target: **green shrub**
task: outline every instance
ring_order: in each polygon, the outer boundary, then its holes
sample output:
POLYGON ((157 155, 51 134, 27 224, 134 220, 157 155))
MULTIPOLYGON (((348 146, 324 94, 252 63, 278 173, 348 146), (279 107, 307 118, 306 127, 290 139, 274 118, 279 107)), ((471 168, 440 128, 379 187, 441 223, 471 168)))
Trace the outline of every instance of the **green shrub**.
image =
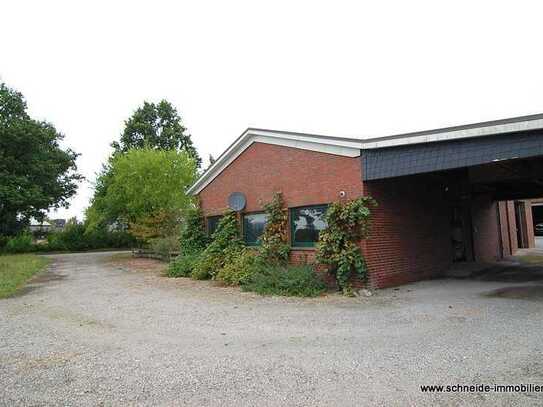
POLYGON ((10 239, 9 237, 4 235, 0 235, 0 251, 2 251, 6 245, 9 239, 10 239))
POLYGON ((8 253, 26 253, 31 252, 35 250, 32 239, 32 235, 29 233, 22 233, 9 239, 6 244, 4 250, 8 253))
POLYGON ((68 250, 62 238, 62 234, 59 232, 52 232, 54 233, 50 233, 47 237, 47 248, 52 251, 59 251, 68 250))
POLYGON ((167 277, 190 277, 194 268, 194 267, 198 260, 200 255, 199 253, 194 253, 187 255, 180 255, 170 262, 167 272, 167 277))
POLYGON ((224 266, 217 274, 216 278, 229 285, 241 285, 249 281, 253 274, 257 272, 262 263, 259 258, 253 250, 247 248, 243 248, 237 253, 230 254, 228 261, 224 266))
POLYGON ((112 248, 130 248, 137 245, 137 240, 132 235, 125 231, 109 231, 104 227, 102 228, 89 230, 82 223, 70 222, 64 230, 51 233, 47 236, 47 244, 41 249, 52 251, 79 251, 112 248))
MULTIPOLYGON (((192 276, 193 271, 201 256, 209 240, 206 233, 204 225, 204 221, 200 207, 192 209, 188 212, 182 225, 179 243, 180 254, 170 264, 167 273, 168 277, 188 277, 192 276)), ((206 279, 210 277, 205 269, 202 274, 195 273, 193 278, 198 279, 206 279)))
POLYGON ((263 205, 268 217, 261 239, 261 243, 259 256, 266 262, 270 264, 283 265, 287 264, 290 251, 290 247, 288 243, 288 215, 283 203, 282 196, 280 193, 275 193, 271 202, 263 205))
POLYGON ((67 223, 63 231, 58 232, 58 243, 61 248, 60 250, 80 251, 90 249, 88 241, 85 237, 85 226, 81 223, 74 220, 67 221, 67 223))
POLYGON ((16 253, 58 251, 81 251, 97 249, 116 248, 129 248, 137 246, 138 243, 134 236, 125 231, 110 231, 105 228, 89 230, 83 224, 71 219, 67 224, 64 230, 53 232, 47 234, 47 243, 39 244, 33 244, 32 235, 28 232, 10 238, 0 236, 0 251, 4 251, 10 253, 16 253))
POLYGON ((312 297, 318 296, 324 292, 326 288, 324 282, 318 278, 311 266, 288 266, 284 267, 276 266, 263 267, 258 269, 248 280, 242 284, 243 291, 253 291, 262 295, 276 295, 289 296, 312 297))
POLYGON ((190 276, 192 279, 199 280, 207 280, 212 278, 212 275, 210 274, 208 269, 206 268, 199 267, 201 259, 200 257, 196 262, 191 272, 190 276))
POLYGON ((116 248, 132 248, 138 246, 138 241, 136 237, 126 231, 108 231, 104 230, 100 236, 99 234, 100 240, 95 241, 94 245, 98 247, 95 248, 101 248, 99 244, 107 244, 101 247, 116 248))
POLYGON ((151 243, 151 248, 154 252, 162 257, 162 259, 169 261, 171 253, 178 250, 178 241, 177 237, 173 236, 161 238, 152 239, 154 240, 151 243))
POLYGON ((180 250, 182 255, 188 255, 202 252, 206 247, 210 240, 206 233, 203 215, 200 208, 198 207, 188 211, 181 229, 180 239, 180 250))
POLYGON ((214 234, 211 243, 205 248, 195 266, 191 276, 196 279, 214 278, 221 269, 234 258, 241 250, 243 246, 242 242, 239 236, 239 232, 237 216, 235 212, 229 212, 222 217, 214 234))

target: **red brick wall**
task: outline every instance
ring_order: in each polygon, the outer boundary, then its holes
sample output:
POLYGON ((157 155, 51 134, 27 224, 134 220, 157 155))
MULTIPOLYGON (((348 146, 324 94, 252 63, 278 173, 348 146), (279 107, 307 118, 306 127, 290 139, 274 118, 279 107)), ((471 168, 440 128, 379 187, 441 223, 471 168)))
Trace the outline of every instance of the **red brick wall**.
POLYGON ((340 191, 345 191, 349 200, 361 195, 363 191, 359 157, 353 158, 262 143, 254 143, 233 162, 199 194, 203 210, 205 215, 222 213, 226 210, 228 197, 234 191, 245 193, 247 200, 246 212, 258 211, 262 209, 260 201, 267 202, 271 200, 274 192, 282 192, 285 203, 289 207, 328 203, 337 200, 340 191))
MULTIPOLYGON (((517 227, 515 203, 514 201, 505 201, 499 203, 500 216, 500 220, 502 231, 502 242, 504 249, 504 256, 510 255, 514 255, 519 248, 519 244, 517 234, 517 227)), ((532 201, 526 200, 524 206, 525 214, 524 218, 526 223, 524 226, 527 239, 528 247, 531 248, 535 247, 535 241, 531 203, 532 201)))
MULTIPOLYGON (((248 148, 199 194, 203 211, 206 216, 223 213, 227 207, 228 196, 235 191, 244 193, 247 199, 246 212, 260 211, 262 202, 270 201, 274 192, 282 192, 286 205, 292 207, 329 203, 338 200, 340 191, 346 191, 346 199, 353 199, 365 193, 374 197, 380 205, 374 211, 371 238, 361 244, 369 269, 370 285, 377 288, 388 287, 439 276, 451 265, 453 259, 451 236, 451 209, 445 194, 446 183, 456 182, 441 176, 423 175, 362 183, 360 158, 352 158, 256 142, 248 148)), ((485 197, 475 199, 473 210, 474 243, 476 260, 493 260, 499 256, 499 237, 497 203, 485 197)), ((310 249, 292 249, 291 262, 299 264, 315 262, 315 251, 310 249)), ((508 202, 506 211, 501 215, 503 220, 508 219, 510 224, 514 225, 514 209, 508 202)), ((513 251, 516 247, 516 235, 511 232, 512 247, 513 251)))
POLYGON ((518 242, 516 230, 516 221, 515 214, 514 201, 507 201, 507 217, 508 217, 510 233, 509 238, 511 242, 511 249, 513 255, 518 248, 518 242))
POLYGON ((438 276, 450 266, 452 261, 452 249, 450 223, 450 209, 444 195, 444 186, 439 179, 428 176, 412 176, 397 179, 367 182, 365 186, 367 193, 374 197, 380 205, 374 210, 371 237, 365 243, 365 252, 370 274, 370 284, 374 287, 387 287, 438 276))
POLYGON ((472 204, 473 241, 475 256, 475 261, 482 261, 482 262, 499 260, 501 256, 499 249, 500 245, 499 240, 498 217, 497 202, 492 200, 490 196, 482 195, 475 197, 472 204))
POLYGON ((507 201, 502 201, 498 203, 499 207, 500 221, 500 226, 502 242, 503 256, 508 256, 512 255, 511 240, 510 235, 510 230, 509 219, 507 209, 507 201))
MULTIPOLYGON (((254 143, 235 160, 199 194, 202 208, 205 216, 223 213, 227 207, 228 196, 235 191, 244 193, 247 199, 245 212, 262 211, 261 203, 270 201, 274 192, 281 192, 287 207, 294 207, 329 203, 338 200, 340 191, 346 191, 346 199, 353 199, 362 195, 363 187, 361 176, 360 157, 353 158, 263 143, 254 143)), ((295 264, 315 263, 315 250, 310 248, 292 249, 290 261, 295 264)), ((323 277, 332 287, 335 283, 333 277, 329 276, 324 267, 319 268, 323 277)))
POLYGON ((535 246, 535 241, 534 226, 532 209, 530 201, 525 201, 525 208, 526 212, 525 216, 526 220, 526 227, 528 242, 528 247, 530 248, 534 248, 535 246))

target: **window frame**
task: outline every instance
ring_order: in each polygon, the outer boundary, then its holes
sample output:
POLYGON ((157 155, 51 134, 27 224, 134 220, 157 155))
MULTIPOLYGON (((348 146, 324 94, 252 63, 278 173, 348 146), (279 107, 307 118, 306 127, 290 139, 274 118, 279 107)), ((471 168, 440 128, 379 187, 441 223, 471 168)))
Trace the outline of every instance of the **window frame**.
MULTIPOLYGON (((261 246, 261 241, 258 241, 254 243, 248 243, 246 239, 245 229, 245 217, 247 216, 263 214, 267 215, 268 214, 264 211, 254 211, 256 212, 251 212, 243 213, 241 217, 241 233, 243 241, 246 246, 253 247, 257 247, 261 246)), ((267 219, 266 222, 267 224, 267 219)))
POLYGON ((211 238, 213 233, 216 231, 218 227, 219 222, 223 215, 211 215, 206 217, 206 232, 208 237, 211 238), (216 218, 218 219, 217 224, 214 231, 211 234, 210 231, 209 223, 210 219, 213 219, 216 218))
MULTIPOLYGON (((294 218, 293 213, 298 210, 302 209, 311 208, 324 208, 324 212, 325 214, 331 204, 327 203, 323 204, 306 205, 300 206, 287 208, 289 209, 289 224, 290 240, 290 244, 291 248, 296 249, 314 249, 318 242, 318 240, 314 242, 295 242, 295 226, 293 220, 294 218)), ((320 230, 319 232, 319 238, 320 236, 320 230)))

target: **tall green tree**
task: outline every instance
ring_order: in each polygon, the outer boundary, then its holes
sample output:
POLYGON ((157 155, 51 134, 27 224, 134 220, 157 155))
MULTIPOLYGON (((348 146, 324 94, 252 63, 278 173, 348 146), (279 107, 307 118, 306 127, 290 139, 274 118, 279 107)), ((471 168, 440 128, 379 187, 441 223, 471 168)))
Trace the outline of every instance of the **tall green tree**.
POLYGON ((158 150, 147 148, 129 150, 123 154, 114 155, 110 163, 109 169, 106 174, 108 180, 98 185, 101 194, 95 197, 92 205, 87 211, 87 220, 90 227, 97 227, 112 221, 119 221, 130 226, 131 230, 143 238, 148 238, 171 235, 179 224, 184 211, 192 206, 191 198, 185 192, 195 179, 196 173, 196 164, 194 158, 184 151, 168 150, 158 150))
POLYGON ((195 161, 198 167, 201 165, 201 160, 192 142, 191 136, 187 133, 187 129, 183 126, 181 118, 176 109, 167 100, 162 100, 157 104, 146 102, 134 112, 132 116, 125 122, 125 128, 122 134, 119 142, 111 143, 116 152, 126 152, 131 149, 140 148, 149 148, 163 150, 169 150, 186 151, 195 161))
POLYGON ((77 192, 77 182, 83 178, 77 173, 76 159, 78 155, 70 149, 62 149, 59 144, 63 137, 52 124, 32 119, 27 112, 27 106, 22 94, 0 83, 0 234, 14 234, 25 224, 30 217, 43 218, 45 211, 51 208, 67 207, 69 198, 77 192))
MULTIPOLYGON (((157 104, 146 102, 134 112, 132 116, 125 122, 125 128, 119 141, 111 143, 115 151, 103 166, 96 179, 94 196, 91 200, 91 204, 86 213, 87 226, 92 229, 110 224, 126 224, 133 221, 125 217, 126 213, 111 207, 111 196, 110 187, 114 180, 114 167, 119 157, 127 154, 134 150, 142 149, 156 151, 172 151, 176 153, 184 152, 192 160, 197 169, 201 165, 201 160, 192 142, 191 137, 187 132, 177 111, 169 102, 163 100, 157 104)), ((147 219, 151 226, 164 220, 164 213, 147 219)), ((124 204, 127 207, 130 203, 126 197, 124 204)), ((121 202, 116 201, 117 207, 123 206, 121 202)), ((147 229, 140 222, 141 229, 147 229)), ((160 175, 156 182, 161 183, 160 175)))

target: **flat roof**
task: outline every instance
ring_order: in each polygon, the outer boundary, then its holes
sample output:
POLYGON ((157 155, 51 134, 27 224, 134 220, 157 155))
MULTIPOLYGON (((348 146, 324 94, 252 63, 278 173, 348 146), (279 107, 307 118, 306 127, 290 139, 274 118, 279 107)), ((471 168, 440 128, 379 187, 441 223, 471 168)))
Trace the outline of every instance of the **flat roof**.
POLYGON ((379 148, 410 144, 440 141, 500 134, 532 130, 543 129, 543 113, 538 114, 529 115, 497 120, 488 121, 456 126, 400 134, 380 137, 370 138, 362 140, 364 145, 362 149, 371 148, 379 148))

